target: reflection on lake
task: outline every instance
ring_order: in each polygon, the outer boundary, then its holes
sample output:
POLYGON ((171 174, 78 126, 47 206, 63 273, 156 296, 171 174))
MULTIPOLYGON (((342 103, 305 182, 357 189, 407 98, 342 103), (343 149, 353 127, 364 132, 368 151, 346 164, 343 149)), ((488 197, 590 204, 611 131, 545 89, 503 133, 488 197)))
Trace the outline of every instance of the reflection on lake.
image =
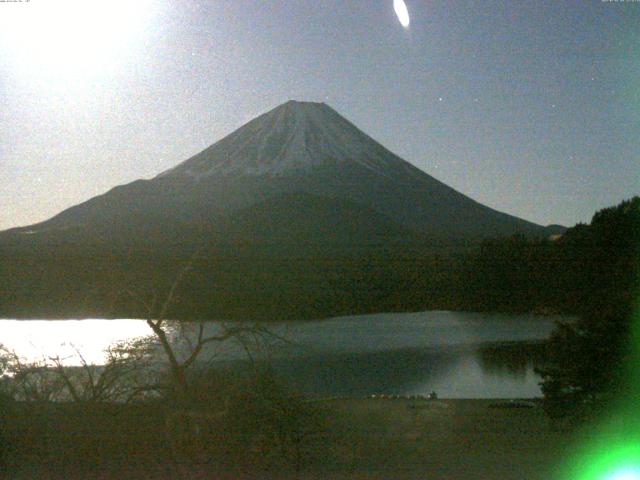
MULTIPOLYGON (((502 355, 501 344, 429 349, 408 349, 361 353, 329 353, 288 358, 275 358, 266 362, 276 373, 285 378, 296 391, 309 395, 326 396, 366 396, 374 394, 401 395, 425 395, 434 390, 443 398, 527 398, 540 396, 539 379, 533 369, 537 355, 544 348, 542 343, 526 343, 520 342, 506 348, 522 347, 523 351, 520 357, 512 364, 513 357, 502 355)), ((236 369, 239 361, 224 364, 236 369)))
MULTIPOLYGON (((534 364, 544 352, 538 341, 547 338, 553 327, 553 318, 524 315, 502 315, 459 312, 421 312, 384 314, 344 317, 318 321, 273 324, 270 329, 289 340, 288 344, 262 354, 260 361, 268 363, 275 372, 288 380, 298 392, 317 395, 427 394, 434 389, 443 398, 503 398, 540 396, 538 379, 533 370, 534 364)), ((102 350, 113 342, 150 334, 147 324, 139 320, 28 321, 0 320, 0 342, 29 360, 57 356, 67 359, 66 364, 78 364, 75 348, 90 362, 99 363, 103 360, 102 350)), ((221 368, 237 368, 244 363, 240 346, 229 344, 223 352, 217 351, 217 361, 221 368)), ((212 330, 217 327, 214 322, 207 327, 212 330)))
POLYGON ((99 364, 105 360, 104 350, 111 344, 118 341, 149 335, 151 331, 144 321, 138 320, 0 320, 0 344, 13 351, 28 361, 35 361, 52 357, 60 357, 65 365, 80 365, 77 351, 81 352, 87 362, 99 364))

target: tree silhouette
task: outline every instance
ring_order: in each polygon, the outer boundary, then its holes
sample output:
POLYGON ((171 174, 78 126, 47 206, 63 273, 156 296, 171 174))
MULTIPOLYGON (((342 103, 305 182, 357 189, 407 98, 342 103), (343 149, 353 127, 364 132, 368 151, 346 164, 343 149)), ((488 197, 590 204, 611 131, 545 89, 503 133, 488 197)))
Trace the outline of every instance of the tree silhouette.
POLYGON ((543 379, 542 386, 547 410, 552 417, 578 420, 590 417, 604 410, 622 393, 632 380, 626 377, 626 365, 633 355, 632 325, 635 300, 639 292, 638 267, 640 248, 640 197, 635 197, 616 206, 596 212, 589 226, 581 225, 567 231, 559 245, 562 262, 567 267, 562 275, 569 283, 565 292, 576 302, 575 308, 579 315, 577 320, 559 324, 551 337, 548 362, 539 371, 543 379))

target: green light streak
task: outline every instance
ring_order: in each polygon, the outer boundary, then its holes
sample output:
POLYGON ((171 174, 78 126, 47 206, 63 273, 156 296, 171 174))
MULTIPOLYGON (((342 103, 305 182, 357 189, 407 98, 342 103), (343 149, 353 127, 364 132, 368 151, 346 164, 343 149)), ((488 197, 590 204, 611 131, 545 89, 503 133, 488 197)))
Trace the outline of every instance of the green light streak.
POLYGON ((604 437, 596 445, 577 456, 564 478, 575 480, 640 480, 640 444, 637 437, 635 441, 631 439, 612 444, 607 442, 604 437))
MULTIPOLYGON (((640 295, 635 291, 636 304, 631 320, 631 331, 630 340, 632 344, 631 354, 625 367, 627 383, 624 393, 610 415, 599 425, 581 432, 580 437, 585 439, 567 463, 564 473, 560 478, 565 480, 640 480, 640 295)), ((640 268, 636 268, 635 275, 640 276, 640 268)), ((640 261, 636 265, 640 266, 640 261)))

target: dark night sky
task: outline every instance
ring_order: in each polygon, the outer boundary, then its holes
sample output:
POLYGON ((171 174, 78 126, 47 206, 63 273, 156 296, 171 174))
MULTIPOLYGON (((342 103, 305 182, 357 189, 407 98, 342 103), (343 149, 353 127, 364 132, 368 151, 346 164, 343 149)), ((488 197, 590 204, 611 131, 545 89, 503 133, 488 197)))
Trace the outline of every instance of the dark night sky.
POLYGON ((32 0, 28 3, 0 3, 0 229, 40 221, 123 182, 151 177, 193 155, 257 115, 289 99, 326 102, 395 153, 449 185, 487 205, 541 224, 587 222, 594 211, 640 192, 640 2, 564 1, 434 1, 406 0, 412 24, 405 30, 395 16, 392 0, 261 0, 162 2, 32 0))

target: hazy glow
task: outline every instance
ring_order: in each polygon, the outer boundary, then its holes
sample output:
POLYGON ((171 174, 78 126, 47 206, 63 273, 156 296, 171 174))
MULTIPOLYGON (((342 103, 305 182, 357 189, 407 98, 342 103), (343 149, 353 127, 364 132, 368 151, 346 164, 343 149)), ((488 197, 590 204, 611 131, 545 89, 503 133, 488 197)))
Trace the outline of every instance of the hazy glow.
POLYGON ((394 0, 394 9, 397 16, 400 22, 404 28, 408 28, 410 24, 410 18, 408 10, 406 5, 403 0, 394 0))
POLYGON ((634 469, 623 469, 615 472, 608 476, 607 476, 605 480, 640 480, 640 469, 632 468, 634 469))
POLYGON ((589 445, 585 445, 579 449, 568 459, 567 470, 561 478, 569 480, 640 480, 640 446, 637 428, 637 421, 628 421, 621 429, 621 424, 617 422, 611 425, 594 429, 587 435, 591 440, 589 445))
POLYGON ((24 68, 30 73, 45 76, 81 76, 88 73, 100 73, 113 66, 118 57, 129 52, 134 36, 140 33, 143 21, 148 15, 149 0, 128 1, 124 0, 33 0, 27 3, 4 3, 0 20, 0 45, 15 66, 24 68))
POLYGON ((639 406, 640 392, 640 316, 640 298, 637 298, 634 313, 631 319, 632 329, 633 354, 627 366, 628 385, 625 392, 618 400, 618 405, 614 405, 608 413, 609 417, 602 420, 600 425, 592 426, 584 430, 581 436, 585 439, 567 459, 565 478, 569 480, 640 480, 640 418, 637 414, 639 406))

